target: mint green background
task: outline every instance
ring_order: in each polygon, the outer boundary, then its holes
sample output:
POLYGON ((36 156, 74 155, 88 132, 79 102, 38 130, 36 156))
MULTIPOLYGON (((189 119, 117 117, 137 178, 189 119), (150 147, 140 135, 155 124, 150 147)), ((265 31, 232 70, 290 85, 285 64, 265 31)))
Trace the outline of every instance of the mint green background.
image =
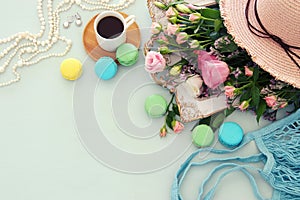
MULTIPOLYGON (((67 30, 61 28, 62 34, 73 41, 73 46, 71 50, 64 58, 51 58, 29 67, 20 70, 22 78, 21 82, 5 88, 0 88, 0 199, 13 200, 80 200, 84 199, 91 200, 101 199, 112 200, 120 199, 129 200, 165 200, 170 198, 170 187, 175 173, 180 165, 195 148, 191 147, 188 152, 175 163, 164 169, 153 173, 136 175, 118 172, 107 167, 92 158, 82 145, 76 132, 73 117, 72 98, 74 82, 67 81, 62 78, 59 71, 59 65, 63 59, 73 57, 83 61, 87 57, 82 42, 82 33, 84 26, 97 12, 82 11, 75 5, 71 10, 61 16, 62 22, 68 16, 79 12, 83 20, 83 25, 79 28, 74 24, 67 30)), ((0 12, 0 39, 21 31, 38 32, 40 27, 36 12, 36 0, 30 0, 22 1, 18 0, 1 1, 0 12)), ((226 184, 221 184, 220 189, 215 199, 229 200, 240 199, 254 199, 249 183, 243 175, 236 173, 225 178, 226 184)), ((146 4, 146 0, 136 0, 135 4, 123 12, 137 15, 137 22, 141 28, 148 29, 151 23, 146 4)), ((188 179, 189 183, 183 184, 182 193, 188 199, 193 199, 198 190, 197 184, 208 172, 210 167, 192 172, 188 179)), ((247 131, 257 129, 258 127, 252 114, 236 112, 226 120, 237 121, 247 131)), ((251 144, 239 154, 246 155, 257 151, 254 144, 251 144)), ((155 152, 156 143, 140 147, 155 152)), ((263 184, 263 193, 270 195, 271 189, 263 184)), ((259 126, 264 126, 267 122, 262 122, 259 126)), ((143 37, 143 41, 147 40, 143 37)))

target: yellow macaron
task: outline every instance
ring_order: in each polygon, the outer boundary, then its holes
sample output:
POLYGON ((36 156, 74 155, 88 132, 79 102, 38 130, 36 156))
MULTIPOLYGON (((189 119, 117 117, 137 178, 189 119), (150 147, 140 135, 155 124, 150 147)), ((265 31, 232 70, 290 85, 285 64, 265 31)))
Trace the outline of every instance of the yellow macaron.
POLYGON ((82 72, 82 65, 80 61, 76 59, 72 58, 68 58, 63 61, 60 66, 60 70, 63 77, 68 80, 75 80, 79 78, 81 76, 82 72))

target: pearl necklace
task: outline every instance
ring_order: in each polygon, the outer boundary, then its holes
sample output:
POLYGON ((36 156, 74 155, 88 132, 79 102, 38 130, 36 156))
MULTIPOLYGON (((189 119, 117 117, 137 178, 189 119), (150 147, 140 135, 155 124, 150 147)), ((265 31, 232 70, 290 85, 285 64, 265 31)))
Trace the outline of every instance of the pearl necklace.
POLYGON ((108 0, 93 1, 87 0, 64 0, 58 3, 57 7, 53 10, 53 0, 47 0, 47 5, 44 5, 45 0, 38 0, 37 9, 39 20, 41 25, 39 33, 35 34, 28 32, 20 32, 9 37, 0 40, 0 45, 10 45, 0 52, 0 60, 5 60, 0 68, 0 77, 7 69, 11 65, 14 78, 5 82, 0 82, 0 87, 7 86, 20 81, 21 77, 17 70, 25 66, 29 66, 51 57, 60 57, 66 55, 70 50, 72 45, 72 41, 60 35, 59 29, 60 21, 60 13, 64 12, 70 9, 76 3, 81 9, 91 11, 104 9, 105 10, 120 10, 126 8, 136 0, 121 0, 117 3, 110 4, 108 0), (54 45, 60 42, 62 42, 66 45, 64 51, 59 53, 51 53, 49 52, 54 45), (47 10, 49 32, 47 37, 45 38, 46 23, 43 6, 46 6, 47 10))

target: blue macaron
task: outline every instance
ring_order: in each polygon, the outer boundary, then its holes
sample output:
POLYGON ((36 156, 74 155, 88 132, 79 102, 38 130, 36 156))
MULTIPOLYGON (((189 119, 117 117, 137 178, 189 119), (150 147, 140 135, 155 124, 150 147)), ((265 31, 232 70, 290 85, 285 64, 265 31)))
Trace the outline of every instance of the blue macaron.
POLYGON ((112 78, 116 75, 118 67, 117 66, 116 62, 110 57, 102 57, 96 62, 94 70, 95 70, 96 75, 101 79, 104 80, 108 80, 112 78))
POLYGON ((233 148, 239 145, 242 141, 244 136, 244 132, 243 130, 237 123, 233 122, 224 122, 220 127, 218 136, 219 138, 219 142, 225 146, 231 148, 233 148))

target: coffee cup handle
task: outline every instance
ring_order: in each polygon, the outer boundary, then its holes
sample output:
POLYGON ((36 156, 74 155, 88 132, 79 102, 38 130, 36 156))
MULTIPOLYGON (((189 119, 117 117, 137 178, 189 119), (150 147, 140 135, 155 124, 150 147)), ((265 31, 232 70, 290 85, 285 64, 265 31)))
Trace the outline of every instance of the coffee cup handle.
POLYGON ((132 25, 135 21, 135 16, 133 15, 131 15, 129 16, 125 19, 126 26, 125 24, 125 30, 132 25))

